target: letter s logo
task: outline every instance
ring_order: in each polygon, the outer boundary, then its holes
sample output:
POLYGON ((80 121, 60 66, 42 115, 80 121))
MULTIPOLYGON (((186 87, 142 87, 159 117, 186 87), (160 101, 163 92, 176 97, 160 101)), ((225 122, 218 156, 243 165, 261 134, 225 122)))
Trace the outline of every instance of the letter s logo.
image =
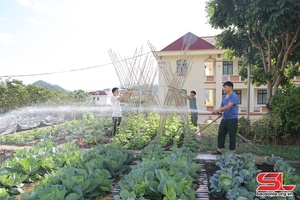
POLYGON ((257 181, 260 185, 261 184, 257 189, 257 191, 291 191, 296 187, 293 185, 283 185, 283 174, 280 172, 267 172, 263 173, 259 173, 257 176, 257 181))

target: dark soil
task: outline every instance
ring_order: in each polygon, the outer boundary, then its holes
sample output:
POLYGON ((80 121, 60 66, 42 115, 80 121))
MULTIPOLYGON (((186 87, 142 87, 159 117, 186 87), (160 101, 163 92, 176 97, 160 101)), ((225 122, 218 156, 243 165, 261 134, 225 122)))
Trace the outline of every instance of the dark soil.
POLYGON ((10 158, 13 157, 13 156, 15 152, 15 150, 4 149, 0 149, 0 163, 1 163, 10 158))
POLYGON ((165 150, 166 151, 171 151, 170 149, 176 145, 179 149, 180 148, 183 146, 184 140, 184 134, 181 134, 181 135, 177 144, 174 143, 174 138, 170 139, 170 141, 163 147, 165 150))
MULTIPOLYGON (((220 169, 215 165, 215 162, 205 162, 204 165, 205 170, 206 168, 207 178, 208 176, 208 180, 209 182, 209 178, 218 170, 220 169)), ((257 165, 257 169, 262 171, 263 172, 273 172, 274 170, 273 171, 273 166, 265 163, 261 164, 263 165, 257 165)), ((227 199, 223 196, 224 197, 210 197, 210 200, 225 200, 227 199)), ((210 184, 208 181, 209 186, 210 188, 210 184)))
MULTIPOLYGON (((204 166, 203 166, 205 169, 207 174, 209 189, 210 187, 209 179, 218 169, 219 171, 219 167, 218 167, 214 164, 217 162, 204 162, 204 166)), ((214 197, 210 196, 210 200, 226 200, 226 198, 224 197, 214 197)))
POLYGON ((269 165, 269 164, 264 163, 261 165, 257 165, 257 169, 262 171, 263 172, 274 172, 273 165, 269 165))

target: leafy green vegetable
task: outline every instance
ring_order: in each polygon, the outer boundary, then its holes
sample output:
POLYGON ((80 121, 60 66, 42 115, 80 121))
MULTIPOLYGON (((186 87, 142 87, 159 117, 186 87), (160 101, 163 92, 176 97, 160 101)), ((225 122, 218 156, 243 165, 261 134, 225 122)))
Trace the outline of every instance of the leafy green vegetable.
POLYGON ((166 155, 162 154, 163 148, 157 143, 153 143, 147 146, 143 149, 141 151, 140 156, 142 159, 143 160, 147 159, 151 160, 152 158, 155 159, 160 159, 164 156, 166 155))
POLYGON ((253 200, 255 196, 255 194, 256 193, 247 191, 247 189, 239 187, 237 187, 232 189, 226 193, 226 198, 229 200, 253 200))
POLYGON ((114 200, 145 200, 145 198, 141 197, 138 198, 134 192, 128 192, 128 190, 122 190, 120 193, 120 195, 116 195, 114 198, 114 200))
POLYGON ((26 175, 21 174, 17 173, 7 173, 3 174, 0 174, 0 185, 5 186, 3 187, 8 187, 8 188, 10 187, 17 186, 26 180, 28 176, 26 175))
POLYGON ((197 172, 200 167, 193 162, 194 154, 190 152, 187 148, 175 149, 169 155, 159 156, 158 150, 154 150, 155 144, 147 148, 141 156, 143 161, 137 165, 133 167, 131 172, 122 179, 119 183, 122 192, 123 191, 134 192, 135 197, 143 197, 147 199, 186 199, 190 200, 195 199, 195 188, 192 182, 197 176, 197 172), (156 156, 151 158, 150 152, 155 152, 156 156))
POLYGON ((3 200, 15 200, 16 198, 11 196, 10 197, 5 188, 0 188, 0 199, 3 200))
MULTIPOLYGON (((89 151, 76 151, 79 149, 69 146, 71 150, 74 150, 73 154, 70 152, 71 155, 75 155, 74 159, 71 159, 65 162, 65 167, 61 168, 55 173, 45 177, 34 189, 35 190, 27 195, 22 195, 21 199, 29 200, 33 199, 37 200, 50 198, 52 195, 59 199, 81 200, 86 199, 94 200, 98 197, 104 196, 111 188, 112 183, 115 177, 123 172, 128 168, 127 164, 131 162, 133 158, 133 154, 122 147, 115 145, 106 146, 102 145, 98 145, 89 151)), ((68 154, 68 146, 64 146, 62 150, 63 153, 58 153, 58 156, 54 160, 58 160, 60 164, 68 154)))

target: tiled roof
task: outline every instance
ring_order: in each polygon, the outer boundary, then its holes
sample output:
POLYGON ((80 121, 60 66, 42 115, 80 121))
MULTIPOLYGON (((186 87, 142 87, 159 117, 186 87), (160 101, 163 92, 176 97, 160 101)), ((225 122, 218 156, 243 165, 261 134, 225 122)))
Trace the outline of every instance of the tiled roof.
POLYGON ((99 91, 89 92, 90 95, 107 95, 107 93, 106 92, 102 90, 97 90, 99 91), (96 94, 97 93, 99 94, 96 94))
POLYGON ((215 46, 209 42, 202 38, 197 36, 190 32, 188 32, 188 33, 178 39, 161 50, 162 51, 178 51, 186 49, 188 46, 189 48, 189 50, 200 50, 211 49, 215 49, 215 46))

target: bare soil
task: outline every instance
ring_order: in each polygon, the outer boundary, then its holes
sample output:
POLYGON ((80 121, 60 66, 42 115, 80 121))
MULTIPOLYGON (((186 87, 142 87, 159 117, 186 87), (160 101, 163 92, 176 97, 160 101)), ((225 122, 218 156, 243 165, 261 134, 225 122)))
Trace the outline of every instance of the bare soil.
POLYGON ((10 158, 13 157, 13 156, 15 152, 15 150, 13 149, 0 149, 0 163, 1 163, 10 158))

